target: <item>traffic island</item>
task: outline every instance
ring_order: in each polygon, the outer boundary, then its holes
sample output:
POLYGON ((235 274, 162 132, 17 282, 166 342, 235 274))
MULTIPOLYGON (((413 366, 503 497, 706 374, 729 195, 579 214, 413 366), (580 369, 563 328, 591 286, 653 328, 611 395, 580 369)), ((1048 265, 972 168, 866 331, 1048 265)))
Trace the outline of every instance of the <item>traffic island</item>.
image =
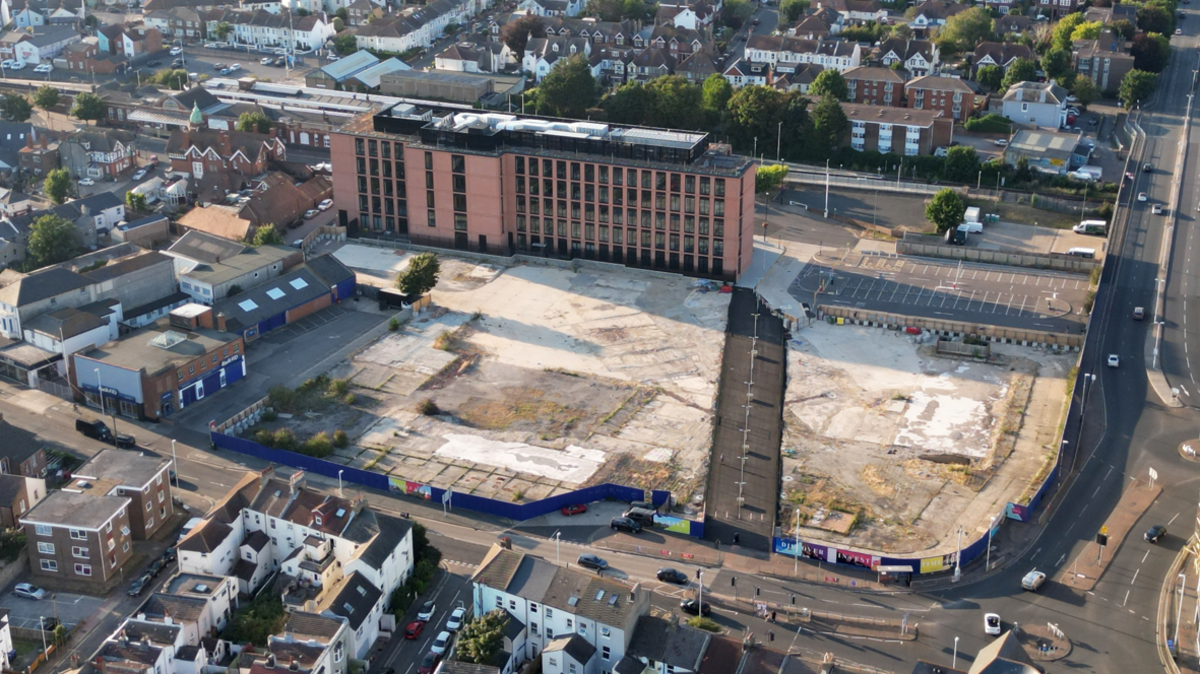
POLYGON ((1180 443, 1178 450, 1180 455, 1187 460, 1200 463, 1200 439, 1190 439, 1180 443))
POLYGON ((1015 631, 1018 641, 1032 660, 1036 662, 1051 662, 1065 658, 1071 653, 1073 646, 1071 641, 1062 631, 1048 625, 1035 625, 1027 627, 1021 626, 1015 631))
POLYGON ((1060 583, 1077 590, 1088 591, 1093 589, 1115 555, 1115 551, 1129 533, 1131 528, 1141 517, 1161 492, 1161 486, 1145 479, 1137 479, 1126 489, 1119 502, 1098 532, 1091 533, 1092 539, 1058 578, 1060 583))

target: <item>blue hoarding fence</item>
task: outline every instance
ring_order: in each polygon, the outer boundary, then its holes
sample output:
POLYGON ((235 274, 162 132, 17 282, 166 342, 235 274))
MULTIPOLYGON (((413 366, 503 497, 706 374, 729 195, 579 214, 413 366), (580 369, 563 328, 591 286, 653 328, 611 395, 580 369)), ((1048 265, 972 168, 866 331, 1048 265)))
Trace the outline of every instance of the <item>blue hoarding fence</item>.
MULTIPOLYGON (((600 501, 609 499, 628 502, 645 500, 645 491, 638 488, 608 483, 593 486, 527 503, 512 503, 446 489, 341 464, 285 450, 270 448, 253 441, 213 431, 210 435, 211 442, 218 448, 238 452, 270 462, 297 468, 313 473, 374 489, 407 495, 445 505, 452 509, 461 508, 517 521, 526 520, 556 511, 567 505, 600 501)), ((703 523, 672 517, 663 523, 665 528, 698 537, 703 537, 703 523)), ((669 500, 670 492, 655 489, 650 500, 657 507, 669 500)))

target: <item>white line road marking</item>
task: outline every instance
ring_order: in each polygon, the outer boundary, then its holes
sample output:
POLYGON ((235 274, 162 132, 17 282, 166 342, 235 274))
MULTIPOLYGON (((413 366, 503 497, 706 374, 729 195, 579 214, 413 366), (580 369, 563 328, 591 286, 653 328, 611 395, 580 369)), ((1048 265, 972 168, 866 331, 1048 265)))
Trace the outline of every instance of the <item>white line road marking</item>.
POLYGON ((1122 603, 1122 607, 1125 607, 1127 603, 1130 592, 1130 590, 1127 590, 1125 597, 1122 603))
POLYGON ((1176 513, 1168 522, 1167 526, 1170 526, 1175 520, 1179 515, 1179 513, 1176 513))
POLYGON ((1138 575, 1140 571, 1140 567, 1139 569, 1135 570, 1135 574, 1133 576, 1131 580, 1131 585, 1135 583, 1138 575))
POLYGON ((1103 479, 1105 479, 1105 480, 1110 476, 1114 469, 1114 466, 1110 466, 1108 471, 1103 479))
POLYGON ((1145 552, 1143 557, 1140 563, 1144 563, 1149 554, 1149 550, 1147 549, 1145 552))
POLYGON ((1101 486, 1098 486, 1094 493, 1092 498, 1095 499, 1101 489, 1102 489, 1103 485, 1099 485, 1101 486))
POLYGON ((1064 561, 1066 557, 1066 553, 1063 553, 1058 561, 1055 565, 1056 566, 1061 566, 1062 562, 1064 561))

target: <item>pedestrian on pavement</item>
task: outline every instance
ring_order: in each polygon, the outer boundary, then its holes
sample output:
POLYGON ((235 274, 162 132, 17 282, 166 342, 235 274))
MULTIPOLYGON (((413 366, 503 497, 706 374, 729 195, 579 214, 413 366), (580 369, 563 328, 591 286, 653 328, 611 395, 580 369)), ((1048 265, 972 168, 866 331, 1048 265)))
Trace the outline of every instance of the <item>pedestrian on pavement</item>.
POLYGON ((739 545, 740 539, 740 532, 735 532, 733 536, 733 544, 735 545, 739 545))

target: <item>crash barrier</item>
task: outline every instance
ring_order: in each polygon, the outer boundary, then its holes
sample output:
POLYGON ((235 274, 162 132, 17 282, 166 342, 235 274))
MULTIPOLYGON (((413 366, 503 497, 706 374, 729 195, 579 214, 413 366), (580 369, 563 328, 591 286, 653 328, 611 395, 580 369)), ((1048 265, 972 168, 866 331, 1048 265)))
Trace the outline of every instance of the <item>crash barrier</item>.
POLYGON ((986 341, 1067 350, 1079 350, 1084 342, 1084 335, 1078 335, 1012 328, 884 312, 875 312, 855 308, 822 304, 818 306, 818 318, 839 325, 848 324, 899 330, 904 329, 914 333, 929 332, 942 337, 957 338, 972 336, 986 341))

